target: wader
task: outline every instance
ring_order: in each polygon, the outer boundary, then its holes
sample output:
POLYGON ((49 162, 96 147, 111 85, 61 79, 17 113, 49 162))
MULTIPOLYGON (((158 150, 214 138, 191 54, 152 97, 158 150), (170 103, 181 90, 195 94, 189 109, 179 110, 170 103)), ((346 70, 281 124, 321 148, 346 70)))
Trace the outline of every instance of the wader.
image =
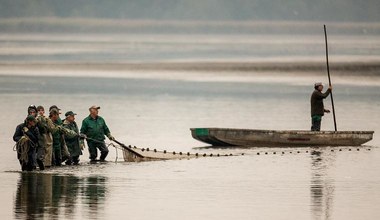
MULTIPOLYGON (((42 134, 40 139, 39 142, 40 145, 43 149, 44 154, 43 159, 45 167, 49 167, 52 166, 52 162, 53 146, 53 140, 51 132, 42 134)), ((37 155, 38 159, 40 157, 37 155)), ((36 153, 38 154, 38 152, 36 153)))
POLYGON ((100 161, 104 161, 106 157, 107 156, 109 151, 104 141, 102 142, 97 142, 89 141, 87 142, 90 155, 90 158, 88 158, 92 161, 96 160, 97 156, 97 148, 99 149, 101 154, 100 157, 100 161))
POLYGON ((318 115, 313 115, 312 118, 312 122, 311 131, 320 131, 321 127, 321 122, 322 116, 318 115))

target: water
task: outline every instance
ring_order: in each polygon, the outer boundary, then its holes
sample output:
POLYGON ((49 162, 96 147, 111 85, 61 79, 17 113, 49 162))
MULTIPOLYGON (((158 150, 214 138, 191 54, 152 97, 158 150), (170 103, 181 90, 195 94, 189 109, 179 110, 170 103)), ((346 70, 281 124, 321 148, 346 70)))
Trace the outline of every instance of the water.
MULTIPOLYGON (((143 71, 117 71, 80 68, 68 71, 55 68, 27 69, 21 65, 13 68, 2 67, 0 78, 0 99, 3 109, 0 119, 3 123, 0 132, 0 142, 3 152, 0 156, 1 161, 0 216, 4 219, 185 219, 379 219, 380 188, 380 150, 380 139, 376 136, 380 131, 380 76, 333 75, 334 95, 339 130, 375 130, 374 139, 365 146, 360 147, 259 149, 234 148, 218 149, 203 148, 204 144, 192 139, 189 128, 196 127, 217 127, 275 129, 310 129, 309 100, 314 81, 327 81, 324 73, 267 72, 263 73, 199 71, 143 71), (31 104, 47 106, 56 104, 65 112, 69 110, 76 112, 79 124, 88 113, 88 107, 94 104, 101 105, 100 114, 104 117, 114 136, 121 142, 138 146, 187 152, 245 153, 244 156, 135 163, 126 163, 122 161, 121 153, 110 147, 109 164, 89 165, 87 148, 81 158, 82 166, 57 168, 41 172, 21 173, 15 154, 12 150, 14 143, 11 139, 15 128, 26 115, 26 107, 31 104)), ((333 130, 333 124, 331 114, 323 117, 322 130, 333 130)), ((43 60, 37 55, 28 57, 34 62, 43 60)), ((326 107, 331 109, 330 100, 325 100, 326 107)))
MULTIPOLYGON (((32 62, 36 63, 57 62, 130 62, 185 61, 218 61, 222 60, 239 61, 250 61, 254 60, 265 61, 316 61, 324 61, 324 39, 322 25, 320 34, 310 33, 274 35, 262 34, 213 34, 138 34, 131 33, 121 34, 106 33, 94 34, 73 33, 69 34, 60 33, 55 34, 37 33, 28 34, 6 33, 0 34, 0 58, 2 62, 32 62)), ((380 40, 378 35, 335 35, 329 37, 331 61, 378 61, 380 56, 380 40)))

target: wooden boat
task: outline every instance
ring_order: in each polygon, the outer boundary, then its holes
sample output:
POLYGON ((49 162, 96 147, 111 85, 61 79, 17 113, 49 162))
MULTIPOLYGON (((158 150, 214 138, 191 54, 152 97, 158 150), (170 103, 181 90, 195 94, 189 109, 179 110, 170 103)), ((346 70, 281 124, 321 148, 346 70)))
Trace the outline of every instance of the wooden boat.
POLYGON ((219 128, 190 128, 193 138, 205 143, 215 146, 266 146, 264 147, 293 146, 358 146, 372 140, 374 131, 317 131, 295 130, 285 130, 281 131, 277 130, 257 130, 241 129, 219 128))

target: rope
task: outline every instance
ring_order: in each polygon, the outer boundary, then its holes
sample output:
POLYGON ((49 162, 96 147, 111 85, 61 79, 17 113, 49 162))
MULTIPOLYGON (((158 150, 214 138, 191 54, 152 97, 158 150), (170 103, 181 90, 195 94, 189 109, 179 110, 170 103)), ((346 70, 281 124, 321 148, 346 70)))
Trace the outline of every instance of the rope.
POLYGON ((35 147, 35 145, 28 137, 24 135, 21 138, 16 144, 14 148, 16 148, 17 153, 20 155, 19 160, 22 162, 27 163, 29 158, 28 157, 28 153, 30 149, 30 147, 35 147))
MULTIPOLYGON (((117 163, 118 157, 118 147, 113 144, 114 143, 108 143, 110 144, 106 144, 107 148, 109 148, 111 146, 115 148, 116 152, 116 156, 115 163, 117 163)), ((104 141, 100 141, 92 138, 87 137, 86 139, 94 142, 100 143, 104 144, 102 143, 106 143, 104 141)))
POLYGON ((117 164, 118 158, 118 151, 116 146, 112 143, 111 143, 107 145, 107 147, 111 146, 115 148, 116 152, 115 164, 116 162, 117 164))
POLYGON ((100 141, 92 138, 87 137, 84 139, 90 140, 94 142, 100 143, 104 143, 104 141, 100 141))

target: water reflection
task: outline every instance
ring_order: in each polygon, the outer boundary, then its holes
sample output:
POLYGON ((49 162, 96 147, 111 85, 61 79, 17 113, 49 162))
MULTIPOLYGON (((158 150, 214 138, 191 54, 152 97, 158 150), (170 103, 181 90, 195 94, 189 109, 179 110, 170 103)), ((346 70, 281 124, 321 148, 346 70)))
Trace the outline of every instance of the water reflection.
POLYGON ((18 182, 18 186, 15 201, 15 219, 35 219, 48 218, 46 219, 63 218, 70 219, 77 215, 84 216, 88 218, 94 219, 98 218, 104 207, 106 194, 107 178, 102 176, 79 177, 71 175, 61 175, 41 173, 21 173, 18 182), (76 210, 82 206, 83 210, 76 210), (83 212, 78 214, 79 211, 83 212))
POLYGON ((334 184, 333 179, 329 178, 329 168, 332 167, 335 161, 335 155, 328 153, 325 149, 324 151, 318 150, 314 150, 311 155, 311 183, 310 187, 311 197, 311 212, 314 219, 323 219, 327 220, 331 219, 331 215, 333 210, 333 205, 334 191, 335 187, 334 184))

